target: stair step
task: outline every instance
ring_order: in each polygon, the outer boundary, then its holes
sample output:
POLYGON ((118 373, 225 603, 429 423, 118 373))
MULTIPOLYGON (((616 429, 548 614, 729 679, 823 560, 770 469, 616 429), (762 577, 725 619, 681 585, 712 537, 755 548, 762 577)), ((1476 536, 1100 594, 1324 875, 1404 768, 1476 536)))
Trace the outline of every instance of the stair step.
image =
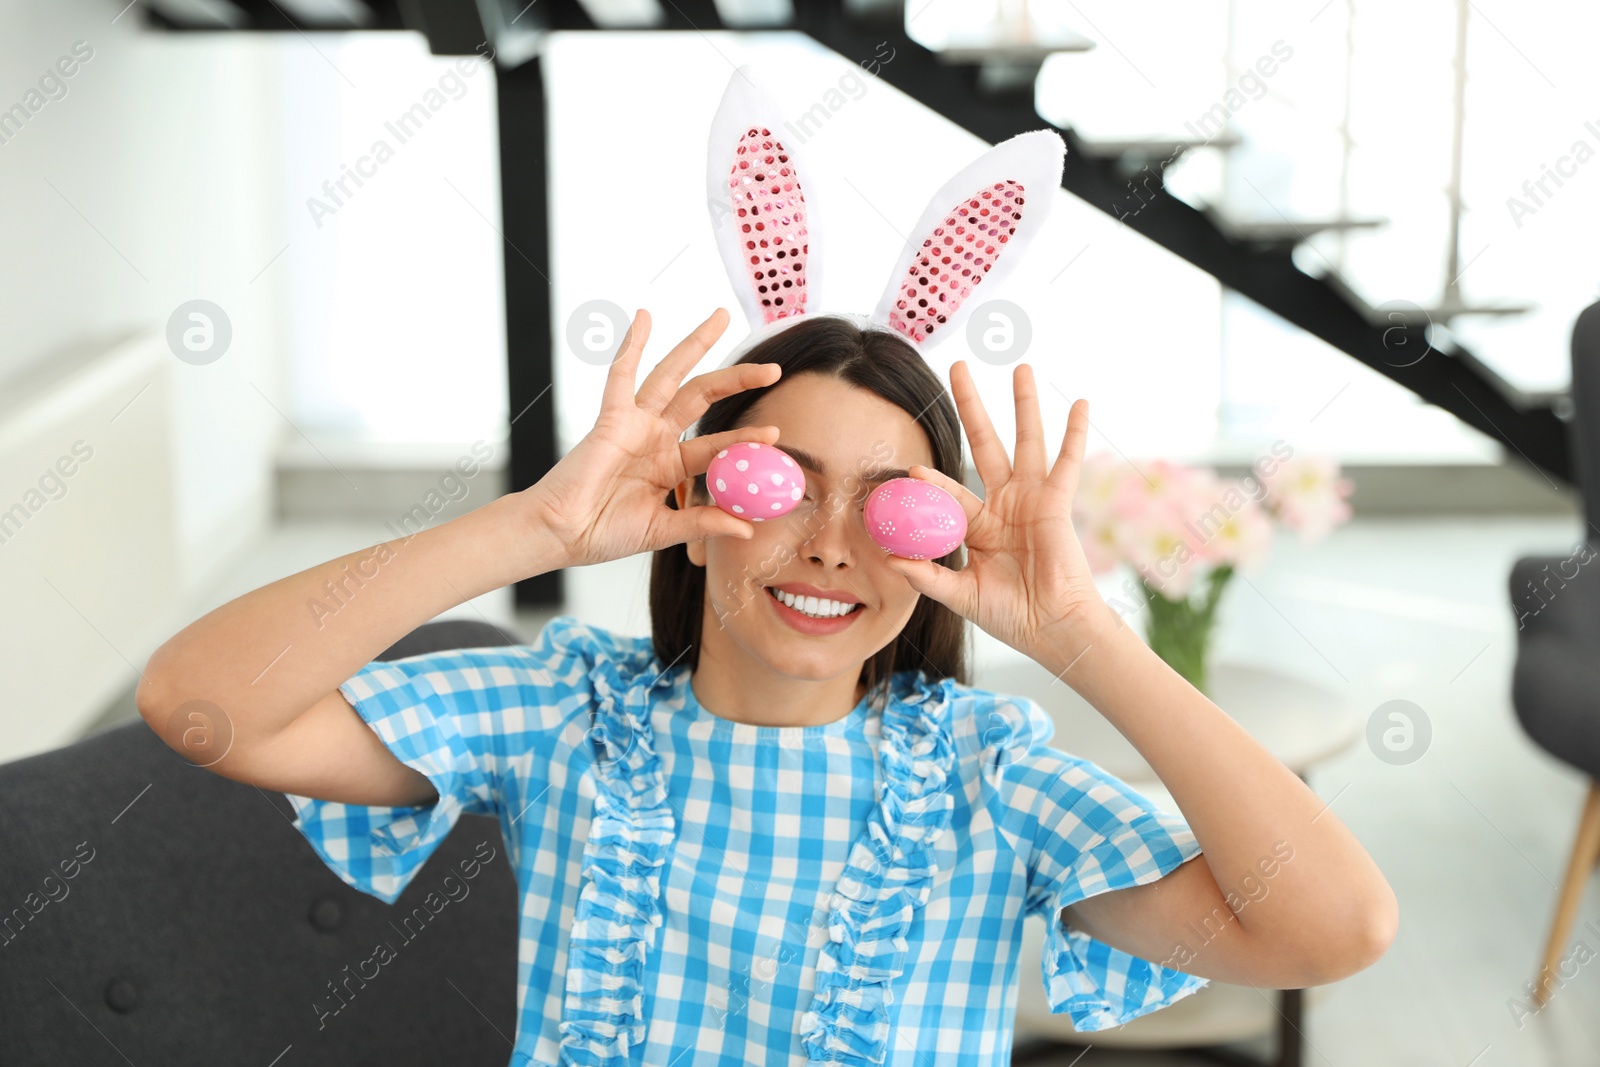
POLYGON ((666 21, 666 14, 661 5, 653 0, 579 0, 579 5, 599 29, 648 29, 662 26, 666 21))
POLYGON ((977 67, 975 84, 978 92, 989 98, 1006 97, 1019 98, 1030 102, 1033 98, 1041 63, 1025 62, 988 62, 977 67))
POLYGON ((1080 146, 1085 155, 1102 159, 1119 159, 1133 157, 1149 160, 1170 160, 1185 152, 1202 148, 1233 148, 1242 143, 1242 138, 1236 133, 1229 131, 1208 140, 1184 138, 1081 139, 1080 146))
POLYGON ((1529 303, 1472 304, 1458 301, 1411 309, 1397 308, 1394 312, 1418 323, 1444 323, 1458 317, 1479 316, 1511 316, 1525 314, 1537 309, 1538 305, 1529 303))
POLYGON ((320 29, 357 28, 372 26, 377 20, 374 11, 360 0, 277 0, 297 22, 304 26, 316 27, 320 29))
POLYGON ((1328 232, 1346 232, 1354 230, 1379 228, 1387 225, 1389 220, 1385 218, 1338 217, 1321 219, 1244 219, 1230 218, 1220 212, 1212 210, 1206 213, 1222 232, 1234 242, 1278 246, 1298 244, 1317 234, 1328 232))
POLYGON ((251 17, 242 8, 228 0, 151 0, 151 8, 178 27, 214 29, 239 29, 247 27, 251 17))
POLYGON ((1306 271, 1332 287, 1347 301, 1359 309, 1369 322, 1379 326, 1401 325, 1416 327, 1445 324, 1456 318, 1479 317, 1507 318, 1531 313, 1539 309, 1540 304, 1524 302, 1469 303, 1464 301, 1438 302, 1425 305, 1402 299, 1392 300, 1374 307, 1347 279, 1334 273, 1306 271))
POLYGON ((891 24, 904 31, 906 16, 904 0, 843 0, 842 9, 845 15, 850 19, 858 22, 891 24))
POLYGON ((795 18, 791 0, 716 0, 716 9, 725 27, 732 29, 778 28, 790 26, 795 18))
POLYGON ((961 31, 933 50, 942 64, 976 67, 975 86, 979 93, 990 98, 1006 97, 1023 99, 1031 103, 1039 71, 1050 56, 1060 53, 1080 53, 1094 50, 1095 42, 1069 29, 1043 32, 1027 26, 1018 27, 993 23, 961 31))
POLYGON ((1061 30, 1044 33, 1037 31, 1016 32, 990 24, 948 39, 934 50, 941 61, 951 64, 986 64, 1031 65, 1036 70, 1050 55, 1067 52, 1081 53, 1093 50, 1097 44, 1092 40, 1071 30, 1061 30))

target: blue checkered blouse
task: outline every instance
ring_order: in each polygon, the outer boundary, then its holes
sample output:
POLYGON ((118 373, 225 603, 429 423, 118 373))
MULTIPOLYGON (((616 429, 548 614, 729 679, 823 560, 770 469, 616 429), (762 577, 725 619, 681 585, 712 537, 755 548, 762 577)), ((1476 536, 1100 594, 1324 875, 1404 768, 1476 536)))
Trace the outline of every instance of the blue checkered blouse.
POLYGON ((1050 918, 1085 897, 1158 879, 1201 851, 1188 826, 1094 764, 1047 746, 1054 728, 1038 704, 902 670, 882 702, 869 695, 841 720, 813 727, 758 727, 717 717, 696 702, 687 664, 664 670, 648 638, 625 637, 562 615, 549 622, 534 646, 447 651, 369 665, 340 688, 394 755, 429 777, 440 798, 426 807, 363 807, 291 796, 300 830, 343 881, 392 904, 465 811, 496 816, 521 893, 517 1037, 510 1065, 717 1065, 830 1063, 917 1066, 1009 1063, 1024 917, 1043 916, 1050 926, 1040 968, 1050 1004, 1085 1032, 1119 1025, 1203 988, 1207 980, 1136 958, 1050 918))

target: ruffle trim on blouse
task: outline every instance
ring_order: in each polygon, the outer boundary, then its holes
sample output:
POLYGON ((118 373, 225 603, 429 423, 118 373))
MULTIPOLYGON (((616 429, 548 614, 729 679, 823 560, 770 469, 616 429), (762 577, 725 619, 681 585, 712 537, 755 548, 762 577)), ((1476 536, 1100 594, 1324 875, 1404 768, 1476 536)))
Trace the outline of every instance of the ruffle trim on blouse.
POLYGON ((663 921, 659 901, 661 876, 675 837, 675 822, 649 721, 650 689, 673 684, 667 670, 656 670, 643 642, 615 659, 602 652, 589 673, 597 705, 588 736, 595 748, 596 800, 582 862, 583 881, 570 935, 561 1024, 560 1063, 589 1067, 629 1067, 631 1049, 644 1043, 647 1028, 642 1009, 646 956, 663 921))
POLYGON ((1132 956, 1068 927, 1060 920, 1058 908, 1048 926, 1047 938, 1041 956, 1041 973, 1051 1013, 1068 1013, 1077 1032, 1093 1032, 1113 1028, 1171 1004, 1206 987, 1210 980, 1132 956))
POLYGON ((866 831, 853 847, 830 904, 829 941, 822 946, 815 969, 814 1001, 801 1021, 801 1040, 810 1061, 874 1066, 885 1062, 890 1036, 891 982, 903 972, 908 949, 907 935, 917 911, 928 901, 937 870, 934 844, 949 827, 955 799, 948 789, 955 773, 956 753, 948 718, 955 691, 951 678, 929 683, 919 674, 908 696, 893 686, 883 712, 879 756, 886 778, 879 804, 869 816, 866 831))
POLYGON ((981 751, 979 762, 980 772, 990 785, 997 787, 1008 767, 1022 760, 1033 746, 1044 741, 1047 723, 1037 723, 1031 718, 1028 704, 1017 698, 1001 698, 983 712, 980 719, 974 725, 981 751))
MULTIPOLYGON (((1063 908, 1104 891, 1154 882, 1201 853, 1201 846, 1183 816, 1157 809, 1138 816, 1120 832, 1117 850, 1126 855, 1133 853, 1135 841, 1151 860, 1130 877, 1097 878, 1088 884, 1076 877, 1053 898, 1047 914, 1047 937, 1041 955, 1041 974, 1051 1013, 1070 1013, 1074 1028, 1082 1033, 1114 1028, 1170 1004, 1208 986, 1210 980, 1129 954, 1068 925, 1060 918, 1063 908)), ((1102 872, 1110 867, 1110 861, 1103 859, 1095 864, 1102 872)))

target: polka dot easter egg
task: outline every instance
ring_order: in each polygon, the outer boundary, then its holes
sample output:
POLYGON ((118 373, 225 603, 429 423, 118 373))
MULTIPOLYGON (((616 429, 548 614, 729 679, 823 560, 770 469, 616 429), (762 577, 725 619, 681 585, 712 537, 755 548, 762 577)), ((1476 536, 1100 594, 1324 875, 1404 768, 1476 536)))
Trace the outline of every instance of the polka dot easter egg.
POLYGON ((870 494, 864 505, 864 520, 870 536, 886 552, 908 559, 939 559, 953 551, 962 541, 967 531, 966 516, 960 504, 951 494, 929 482, 913 478, 899 478, 884 483, 870 494))
POLYGON ((797 463, 778 448, 756 442, 741 442, 718 452, 707 467, 706 484, 716 506, 734 515, 756 522, 785 515, 797 507, 805 492, 805 476, 797 463))

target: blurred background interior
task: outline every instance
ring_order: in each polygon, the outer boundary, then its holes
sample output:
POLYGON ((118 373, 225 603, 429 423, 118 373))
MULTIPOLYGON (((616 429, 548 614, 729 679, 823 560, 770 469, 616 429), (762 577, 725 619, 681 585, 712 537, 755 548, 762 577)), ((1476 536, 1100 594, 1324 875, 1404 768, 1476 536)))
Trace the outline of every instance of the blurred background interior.
MULTIPOLYGON (((1600 970, 1572 964, 1541 1004, 1531 993, 1538 965, 1598 939, 1596 737, 1587 669, 1586 517, 1580 427, 1600 412, 1576 399, 1574 324, 1600 296, 1600 73, 1592 60, 1600 13, 1593 5, 1391 0, 992 1, 612 0, 0 0, 0 569, 1 761, 44 753, 131 718, 136 671, 165 637, 229 598, 308 565, 439 522, 530 484, 593 425, 607 362, 576 340, 644 306, 656 320, 646 368, 717 305, 736 313, 712 360, 745 336, 704 212, 704 133, 734 65, 760 64, 796 144, 826 182, 806 191, 827 223, 821 310, 869 310, 919 208, 955 168, 1010 134, 1051 124, 1068 139, 1067 171, 1047 229, 1006 294, 1029 320, 1031 347, 1002 361, 953 339, 929 354, 936 373, 967 357, 1003 440, 1011 441, 1010 369, 1022 357, 1038 372, 1048 434, 1060 435, 1072 398, 1093 401, 1091 448, 1137 473, 1158 459, 1238 477, 1279 444, 1338 464, 1354 516, 1314 544, 1286 536, 1224 593, 1210 655, 1218 702, 1273 744, 1372 850, 1402 900, 1400 938, 1369 972, 1300 997, 1250 989, 1213 991, 1086 1044, 1040 1008, 1037 970, 1021 974, 1018 1062, 1096 1063, 1567 1064, 1600 1062, 1600 970), (1519 676, 1542 613, 1543 667, 1519 676), (1556 582, 1518 559, 1570 561, 1556 582)), ((645 557, 541 577, 450 611, 534 634, 558 612, 627 633, 648 633, 645 557)), ((1140 781, 1138 756, 1007 649, 978 635, 978 683, 1034 690, 1058 718, 1057 744, 1140 781)), ((1128 590, 1126 566, 1103 574, 1107 597, 1128 590)))

